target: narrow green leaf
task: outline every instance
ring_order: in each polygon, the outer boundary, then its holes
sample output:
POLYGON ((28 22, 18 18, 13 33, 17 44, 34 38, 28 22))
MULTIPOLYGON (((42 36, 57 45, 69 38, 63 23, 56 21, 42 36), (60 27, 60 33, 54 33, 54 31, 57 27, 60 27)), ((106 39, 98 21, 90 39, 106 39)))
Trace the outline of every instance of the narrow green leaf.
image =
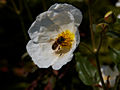
POLYGON ((76 53, 75 56, 76 61, 77 61, 76 65, 76 69, 79 75, 79 77, 83 82, 85 85, 90 85, 97 84, 99 81, 100 80, 98 75, 97 70, 87 59, 86 57, 83 57, 79 54, 81 53, 76 53))
POLYGON ((117 66, 117 67, 120 72, 120 51, 113 48, 109 47, 111 57, 113 61, 117 66))
POLYGON ((106 33, 108 34, 107 35, 114 38, 120 38, 120 33, 114 31, 110 31, 106 33))

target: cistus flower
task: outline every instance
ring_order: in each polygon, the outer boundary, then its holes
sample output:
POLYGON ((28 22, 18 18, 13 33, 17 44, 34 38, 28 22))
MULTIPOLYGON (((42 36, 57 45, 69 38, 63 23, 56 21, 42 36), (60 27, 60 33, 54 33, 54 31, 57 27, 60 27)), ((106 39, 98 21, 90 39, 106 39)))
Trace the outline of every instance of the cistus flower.
MULTIPOLYGON (((113 69, 112 69, 107 65, 103 65, 101 68, 102 76, 105 83, 108 84, 107 82, 109 82, 109 86, 112 87, 114 87, 116 79, 116 78, 119 74, 119 72, 116 66, 115 65, 113 69)), ((100 84, 101 84, 101 83, 100 82, 100 84)))
POLYGON ((36 20, 35 20, 31 26, 28 31, 28 33, 31 39, 26 46, 28 54, 32 57, 33 62, 40 68, 47 68, 51 66, 52 66, 53 69, 57 70, 61 68, 61 67, 72 59, 74 50, 75 50, 78 45, 80 41, 80 37, 78 29, 77 29, 80 24, 82 20, 82 14, 80 10, 73 6, 69 4, 54 4, 46 11, 37 16, 36 20))

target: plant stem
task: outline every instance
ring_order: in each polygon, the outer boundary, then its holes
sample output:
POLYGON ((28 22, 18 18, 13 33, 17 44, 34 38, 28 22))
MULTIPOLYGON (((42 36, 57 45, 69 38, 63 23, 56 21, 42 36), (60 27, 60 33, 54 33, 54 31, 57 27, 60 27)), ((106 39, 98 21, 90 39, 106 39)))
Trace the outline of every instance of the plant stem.
POLYGON ((103 79, 100 67, 99 57, 99 53, 102 43, 102 32, 100 35, 100 42, 97 50, 95 54, 96 60, 97 68, 101 82, 104 89, 105 90, 107 90, 103 79))
POLYGON ((96 60, 97 68, 99 74, 100 80, 104 89, 105 90, 106 90, 106 87, 103 80, 102 74, 100 69, 100 65, 99 58, 98 54, 94 55, 96 56, 96 60))
POLYGON ((16 5, 14 1, 12 0, 11 1, 11 2, 13 6, 14 10, 16 14, 20 14, 19 10, 18 10, 16 5))
MULTIPOLYGON (((100 42, 97 50, 95 54, 96 60, 97 68, 101 82, 104 89, 105 90, 106 90, 106 87, 103 80, 102 75, 100 68, 99 56, 99 52, 102 42, 102 34, 101 32, 100 38, 100 42)), ((90 25, 91 39, 93 48, 93 52, 95 49, 95 43, 93 30, 92 23, 92 17, 91 12, 90 3, 88 3, 88 7, 89 17, 90 25)))
POLYGON ((90 26, 91 38, 93 48, 93 52, 95 48, 95 43, 93 30, 92 21, 92 17, 91 12, 90 3, 88 3, 88 10, 89 16, 90 26))

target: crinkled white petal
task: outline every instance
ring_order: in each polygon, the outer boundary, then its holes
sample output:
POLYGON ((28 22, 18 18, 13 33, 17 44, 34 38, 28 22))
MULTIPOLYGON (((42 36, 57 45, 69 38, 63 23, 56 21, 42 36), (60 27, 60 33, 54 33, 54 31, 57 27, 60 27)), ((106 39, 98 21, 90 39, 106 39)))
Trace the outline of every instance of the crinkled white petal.
POLYGON ((28 32, 31 39, 35 42, 46 42, 47 41, 52 37, 56 36, 57 32, 58 34, 60 29, 59 30, 59 26, 55 25, 49 18, 47 15, 48 12, 47 11, 43 13, 39 15, 38 15, 36 19, 29 29, 28 32), (41 41, 41 38, 44 38, 44 40, 42 39, 41 41))
POLYGON ((51 45, 48 43, 44 43, 36 44, 32 42, 34 41, 30 40, 27 45, 26 47, 29 55, 33 58, 32 59, 37 66, 41 68, 47 68, 52 65, 53 65, 53 63, 57 60, 55 59, 59 58, 52 53, 53 52, 51 48, 51 45))
POLYGON ((103 65, 101 69, 103 70, 101 70, 103 74, 107 76, 112 75, 112 71, 110 67, 109 66, 105 66, 103 65))
MULTIPOLYGON (((113 70, 108 66, 103 65, 101 69, 102 74, 103 78, 105 76, 110 76, 109 80, 111 88, 112 87, 114 86, 117 75, 119 75, 119 72, 116 66, 113 68, 113 70)), ((107 82, 105 79, 104 82, 107 82)))
POLYGON ((116 79, 116 77, 111 77, 109 80, 111 88, 112 87, 114 87, 116 79))
MULTIPOLYGON (((65 12, 69 12, 73 15, 74 19, 74 21, 77 26, 80 25, 80 24, 82 20, 82 14, 80 10, 73 6, 69 4, 57 4, 57 3, 53 5, 49 8, 49 11, 53 11, 55 15, 55 13, 65 12)), ((66 17, 66 16, 65 15, 65 17, 66 17)))
POLYGON ((73 54, 74 51, 76 47, 76 43, 75 43, 69 52, 65 54, 64 55, 59 57, 56 62, 52 65, 52 67, 54 70, 58 70, 64 65, 70 61, 72 60, 73 54))
POLYGON ((74 18, 72 14, 69 12, 64 11, 60 12, 49 11, 48 14, 48 16, 51 20, 52 21, 57 25, 59 25, 59 26, 68 24, 72 22, 74 22, 74 18))
MULTIPOLYGON (((80 41, 80 35, 78 30, 76 30, 75 36, 76 42, 76 47, 79 45, 80 41)), ((77 27, 75 28, 77 29, 77 27)))
POLYGON ((72 53, 70 54, 71 53, 67 54, 69 53, 66 54, 62 57, 58 58, 58 59, 52 66, 52 67, 54 70, 58 70, 64 65, 70 61, 72 60, 73 54, 72 53))
POLYGON ((60 27, 61 31, 62 32, 66 30, 69 30, 70 32, 75 34, 75 33, 77 29, 75 27, 74 22, 72 22, 70 23, 65 25, 61 25, 60 27))

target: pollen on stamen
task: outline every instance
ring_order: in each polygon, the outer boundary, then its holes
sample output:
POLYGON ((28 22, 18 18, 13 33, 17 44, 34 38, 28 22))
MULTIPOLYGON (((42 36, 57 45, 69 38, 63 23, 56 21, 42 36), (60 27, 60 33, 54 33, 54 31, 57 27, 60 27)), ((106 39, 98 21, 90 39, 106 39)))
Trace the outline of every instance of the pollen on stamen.
POLYGON ((65 31, 57 35, 59 36, 55 39, 57 39, 62 36, 64 39, 65 37, 65 41, 60 44, 60 50, 56 52, 59 53, 68 53, 66 52, 70 51, 71 48, 75 38, 75 34, 73 33, 69 30, 65 30, 65 31))

